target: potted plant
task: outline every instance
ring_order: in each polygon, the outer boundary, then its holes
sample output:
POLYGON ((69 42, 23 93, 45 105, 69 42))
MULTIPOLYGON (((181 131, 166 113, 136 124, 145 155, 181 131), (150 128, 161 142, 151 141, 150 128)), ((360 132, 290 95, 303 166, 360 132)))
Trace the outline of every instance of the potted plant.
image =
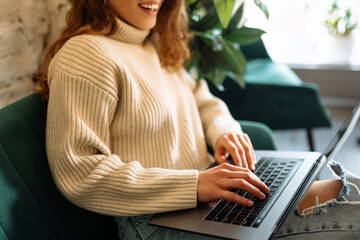
POLYGON ((335 36, 349 36, 352 32, 354 29, 358 27, 358 23, 357 20, 354 15, 353 15, 350 7, 340 7, 338 1, 339 0, 334 0, 328 12, 327 18, 325 19, 324 23, 329 33, 335 36))
POLYGON ((324 24, 329 34, 323 43, 321 43, 322 54, 327 61, 335 62, 340 63, 345 63, 349 62, 351 58, 354 41, 352 34, 353 30, 359 26, 358 21, 352 11, 350 6, 341 5, 342 1, 334 0, 331 4, 325 19, 324 24))
MULTIPOLYGON (((238 82, 241 86, 245 85, 244 77, 246 66, 246 60, 244 56, 241 52, 239 46, 249 44, 259 40, 264 31, 260 29, 247 27, 239 24, 242 20, 244 8, 244 3, 238 4, 237 0, 187 0, 187 7, 191 37, 190 44, 191 54, 191 58, 186 68, 194 73, 196 78, 207 78, 220 88, 227 75, 238 82)), ((260 8, 268 19, 269 14, 267 8, 261 0, 254 0, 255 4, 260 8)))

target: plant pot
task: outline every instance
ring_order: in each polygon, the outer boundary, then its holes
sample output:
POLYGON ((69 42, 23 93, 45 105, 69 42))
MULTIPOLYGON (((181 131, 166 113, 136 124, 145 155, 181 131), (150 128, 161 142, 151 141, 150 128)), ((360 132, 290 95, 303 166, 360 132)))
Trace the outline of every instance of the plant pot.
POLYGON ((322 62, 327 63, 345 64, 349 63, 351 59, 354 42, 354 38, 351 34, 348 36, 334 36, 326 33, 322 39, 321 37, 318 43, 318 54, 320 57, 322 62))

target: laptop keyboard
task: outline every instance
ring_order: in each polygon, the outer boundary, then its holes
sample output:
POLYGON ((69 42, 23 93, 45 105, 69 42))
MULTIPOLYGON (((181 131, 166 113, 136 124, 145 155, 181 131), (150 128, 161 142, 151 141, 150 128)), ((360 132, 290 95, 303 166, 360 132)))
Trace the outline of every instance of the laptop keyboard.
POLYGON ((277 199, 301 164, 302 160, 301 159, 275 158, 262 158, 257 162, 257 167, 254 173, 269 187, 270 192, 264 200, 259 200, 243 190, 235 189, 229 190, 253 201, 254 205, 251 207, 246 207, 223 199, 219 201, 215 207, 208 213, 204 219, 205 220, 252 227, 258 227, 261 223, 277 199))

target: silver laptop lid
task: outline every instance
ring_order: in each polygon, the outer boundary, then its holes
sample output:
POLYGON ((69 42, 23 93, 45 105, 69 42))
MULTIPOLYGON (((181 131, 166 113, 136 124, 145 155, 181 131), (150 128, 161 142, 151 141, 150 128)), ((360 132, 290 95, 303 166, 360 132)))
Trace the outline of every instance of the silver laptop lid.
POLYGON ((360 114, 360 101, 358 101, 358 102, 350 114, 344 122, 332 140, 323 153, 326 157, 328 161, 332 161, 335 155, 344 143, 354 128, 359 118, 360 114))

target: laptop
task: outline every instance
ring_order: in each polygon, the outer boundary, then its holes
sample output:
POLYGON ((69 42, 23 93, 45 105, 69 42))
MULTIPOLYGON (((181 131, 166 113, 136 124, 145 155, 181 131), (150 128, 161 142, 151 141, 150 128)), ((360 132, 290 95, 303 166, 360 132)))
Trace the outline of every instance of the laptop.
POLYGON ((255 204, 251 207, 247 207, 224 200, 222 200, 206 203, 199 203, 196 208, 185 210, 156 214, 149 220, 149 224, 195 232, 220 237, 234 239, 274 239, 278 231, 287 218, 293 212, 312 183, 326 164, 331 167, 333 158, 351 133, 355 126, 360 114, 360 100, 351 113, 340 128, 326 149, 323 154, 316 152, 296 152, 274 151, 256 151, 257 161, 256 169, 254 173, 270 187, 270 192, 266 199, 261 201, 255 198, 250 194, 238 189, 229 189, 240 195, 253 200, 255 204))

